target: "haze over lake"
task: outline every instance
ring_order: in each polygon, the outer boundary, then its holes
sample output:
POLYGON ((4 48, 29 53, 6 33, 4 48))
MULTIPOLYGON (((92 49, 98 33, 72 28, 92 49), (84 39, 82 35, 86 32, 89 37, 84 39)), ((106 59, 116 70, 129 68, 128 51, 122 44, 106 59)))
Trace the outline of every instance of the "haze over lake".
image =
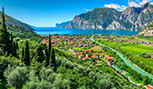
POLYGON ((71 35, 75 34, 76 35, 80 34, 84 35, 99 34, 114 35, 112 34, 117 35, 135 35, 140 31, 134 31, 120 30, 96 30, 92 29, 94 30, 90 30, 76 29, 65 29, 61 28, 49 27, 36 27, 38 28, 34 28, 36 29, 35 32, 41 35, 57 34, 61 35, 65 35, 66 34, 71 35))

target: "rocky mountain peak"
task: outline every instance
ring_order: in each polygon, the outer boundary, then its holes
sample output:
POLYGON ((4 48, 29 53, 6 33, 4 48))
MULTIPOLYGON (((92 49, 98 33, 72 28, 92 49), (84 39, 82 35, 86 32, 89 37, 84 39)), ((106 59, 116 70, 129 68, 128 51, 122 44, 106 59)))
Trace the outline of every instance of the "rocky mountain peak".
POLYGON ((151 4, 147 2, 148 3, 146 3, 140 8, 144 9, 149 7, 150 5, 151 7, 151 4))
POLYGON ((74 17, 72 21, 65 26, 64 28, 72 29, 102 29, 119 30, 133 30, 137 31, 140 30, 153 20, 153 5, 149 4, 150 3, 146 3, 141 7, 131 7, 127 8, 122 12, 115 10, 117 9, 107 8, 96 8, 93 10, 86 13, 84 13, 74 17))

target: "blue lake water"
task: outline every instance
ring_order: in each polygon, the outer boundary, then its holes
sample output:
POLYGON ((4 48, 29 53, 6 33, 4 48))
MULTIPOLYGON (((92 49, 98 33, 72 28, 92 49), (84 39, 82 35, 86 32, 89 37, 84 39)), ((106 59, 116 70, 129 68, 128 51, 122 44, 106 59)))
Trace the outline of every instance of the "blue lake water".
POLYGON ((68 34, 66 35, 75 35, 73 34, 77 35, 79 34, 86 35, 97 34, 101 34, 114 35, 112 34, 117 35, 135 35, 139 32, 137 31, 133 31, 119 30, 90 30, 76 29, 66 29, 51 27, 37 27, 35 31, 37 34, 44 35, 55 34, 64 35, 68 34))

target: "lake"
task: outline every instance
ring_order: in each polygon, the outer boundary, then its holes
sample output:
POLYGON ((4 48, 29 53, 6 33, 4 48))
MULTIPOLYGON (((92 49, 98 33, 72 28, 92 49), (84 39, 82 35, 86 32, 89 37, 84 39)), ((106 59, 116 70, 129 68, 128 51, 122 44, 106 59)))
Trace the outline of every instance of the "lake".
POLYGON ((139 32, 137 31, 133 31, 119 30, 90 30, 76 29, 65 29, 61 28, 49 27, 36 27, 35 30, 36 28, 35 32, 38 34, 43 35, 55 34, 64 35, 75 35, 73 34, 77 35, 80 34, 84 35, 99 34, 114 35, 112 34, 117 35, 135 35, 139 32))

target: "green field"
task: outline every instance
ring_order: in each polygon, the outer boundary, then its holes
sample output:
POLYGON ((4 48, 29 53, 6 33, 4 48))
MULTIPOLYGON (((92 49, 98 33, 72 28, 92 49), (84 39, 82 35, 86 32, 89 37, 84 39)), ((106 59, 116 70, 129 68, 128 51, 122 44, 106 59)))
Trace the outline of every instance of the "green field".
POLYGON ((153 52, 153 47, 152 46, 148 46, 140 44, 135 44, 133 45, 121 46, 121 50, 122 49, 128 52, 135 54, 144 53, 148 53, 153 52))

